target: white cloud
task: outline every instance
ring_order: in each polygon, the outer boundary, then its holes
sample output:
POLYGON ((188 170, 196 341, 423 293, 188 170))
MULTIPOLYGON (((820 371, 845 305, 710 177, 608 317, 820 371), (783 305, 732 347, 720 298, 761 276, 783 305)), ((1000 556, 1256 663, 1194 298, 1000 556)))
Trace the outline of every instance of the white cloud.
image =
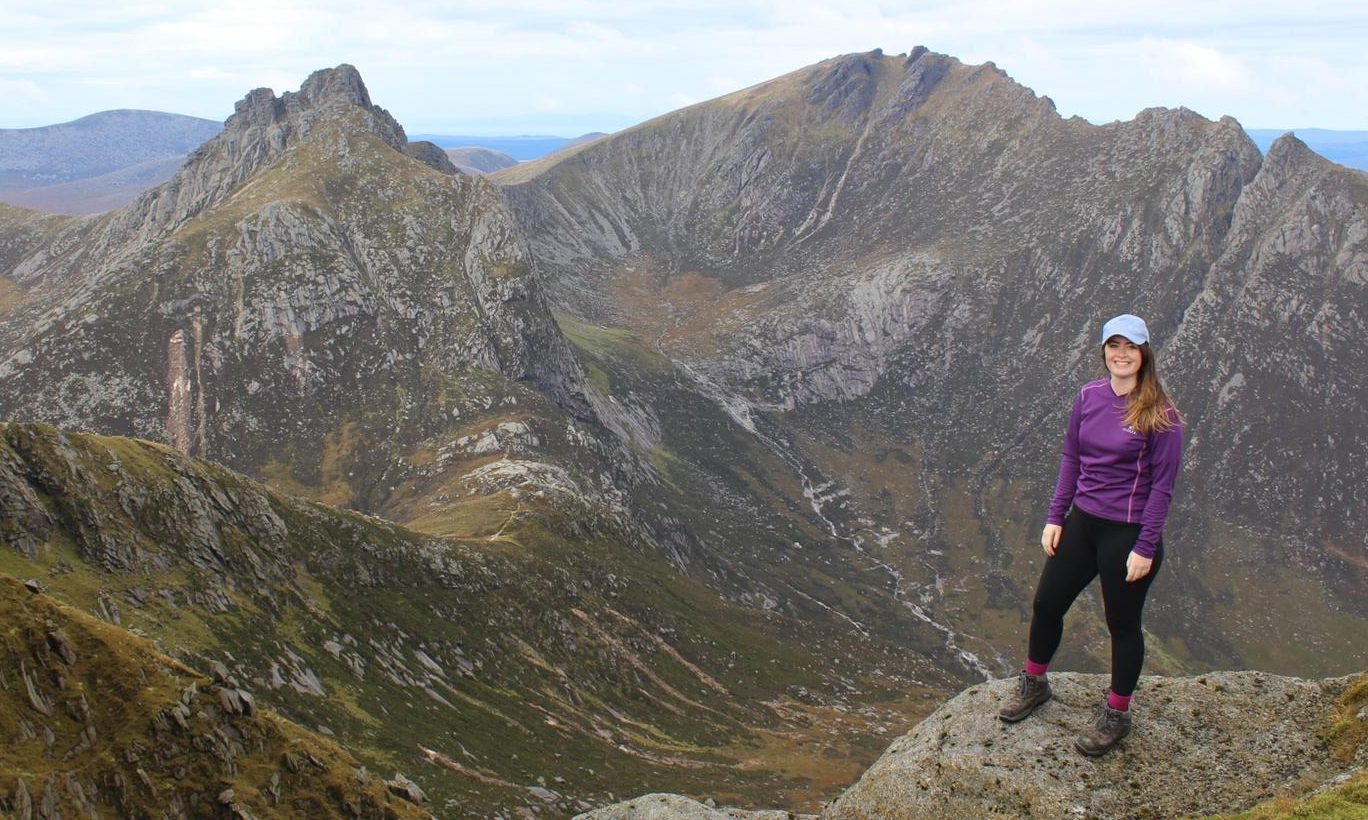
POLYGON ((28 81, 13 81, 0 78, 0 97, 9 99, 12 103, 15 97, 33 103, 42 103, 46 101, 46 95, 36 84, 28 81))
POLYGON ((217 67, 209 66, 198 67, 190 68, 186 73, 187 78, 194 81, 225 80, 231 79, 235 76, 233 73, 217 67))
POLYGON ((365 0, 226 0, 213 4, 176 0, 113 3, 78 0, 56 5, 10 0, 0 15, 0 87, 27 88, 0 117, 0 127, 57 122, 109 107, 153 108, 222 118, 251 87, 290 90, 315 69, 350 61, 361 69, 376 102, 389 108, 410 130, 426 131, 432 123, 517 120, 535 131, 542 114, 581 112, 620 122, 638 121, 685 104, 736 90, 836 55, 879 47, 894 54, 921 44, 972 63, 989 60, 1058 104, 1061 112, 1101 120, 1129 117, 1144 106, 1187 106, 1210 116, 1233 113, 1244 122, 1368 129, 1368 49, 1368 9, 1361 1, 1209 0, 1117 0, 967 0, 957 3, 904 0, 701 0, 686 5, 658 0, 410 0, 401 4, 378 4, 365 0))
POLYGON ((707 87, 713 92, 719 94, 725 94, 742 88, 744 84, 733 77, 727 76, 718 76, 714 75, 707 78, 707 87))
POLYGON ((1152 61, 1166 77, 1167 81, 1205 89, 1236 94, 1246 92, 1250 86, 1249 73, 1241 61, 1214 48, 1193 42, 1143 38, 1139 43, 1140 47, 1153 55, 1152 61))

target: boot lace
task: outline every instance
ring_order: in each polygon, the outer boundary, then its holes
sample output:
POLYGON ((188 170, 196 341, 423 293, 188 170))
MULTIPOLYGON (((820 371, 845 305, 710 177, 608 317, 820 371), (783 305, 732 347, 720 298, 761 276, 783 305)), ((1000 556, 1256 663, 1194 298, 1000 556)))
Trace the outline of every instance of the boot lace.
POLYGON ((1123 713, 1109 708, 1105 705, 1099 708, 1101 713, 1097 722, 1097 726, 1099 730, 1105 732, 1110 729, 1121 724, 1123 720, 1123 713))

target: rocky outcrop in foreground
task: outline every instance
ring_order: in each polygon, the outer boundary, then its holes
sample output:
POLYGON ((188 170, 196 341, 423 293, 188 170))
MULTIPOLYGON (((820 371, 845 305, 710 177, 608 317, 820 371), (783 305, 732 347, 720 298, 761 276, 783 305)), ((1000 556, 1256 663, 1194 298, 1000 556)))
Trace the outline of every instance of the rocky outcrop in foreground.
MULTIPOLYGON (((1315 681, 1250 672, 1223 672, 1191 678, 1144 678, 1135 705, 1135 729, 1122 745, 1100 759, 1085 758, 1072 748, 1073 737, 1091 721, 1108 683, 1105 676, 1064 673, 1050 676, 1055 697, 1024 722, 1010 726, 995 719, 998 706, 1016 681, 998 680, 974 686, 954 698, 893 744, 877 762, 821 815, 828 820, 859 818, 1170 818, 1245 810, 1279 795, 1297 796, 1362 780, 1368 763, 1368 678, 1346 677, 1315 681)), ((636 818, 716 818, 766 816, 708 807, 678 796, 648 795, 582 816, 596 820, 636 818)))
MULTIPOLYGON (((1103 675, 1052 674, 1053 699, 1020 725, 1004 725, 994 717, 998 705, 1015 683, 1011 679, 974 686, 956 697, 899 740, 824 815, 831 818, 960 817, 1126 817, 1145 810, 1150 817, 1173 817, 1242 810, 1280 794, 1300 791, 1332 779, 1351 768, 1335 756, 1323 736, 1351 679, 1307 680, 1249 672, 1227 672, 1191 678, 1146 678, 1136 696, 1134 730, 1118 749, 1095 761, 1079 754, 1071 747, 1075 734, 1087 725, 1108 684, 1103 675)), ((1366 758, 1360 749, 1356 763, 1361 768, 1366 758)))

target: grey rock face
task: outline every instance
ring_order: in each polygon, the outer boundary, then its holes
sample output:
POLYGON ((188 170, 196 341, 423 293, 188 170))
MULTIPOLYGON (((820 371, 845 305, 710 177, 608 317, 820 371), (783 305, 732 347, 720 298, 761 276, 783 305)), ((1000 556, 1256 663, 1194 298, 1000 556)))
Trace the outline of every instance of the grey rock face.
POLYGON ((951 700, 897 742, 823 814, 823 818, 1102 817, 1146 816, 1168 818, 1241 810, 1312 780, 1326 781, 1345 769, 1319 739, 1349 678, 1313 681, 1248 672, 1224 672, 1193 678, 1143 678, 1133 705, 1135 726, 1128 738, 1101 759, 1086 758, 1073 749, 1073 736, 1089 723, 1108 686, 1105 676, 1052 673, 1053 699, 1020 724, 1006 725, 996 718, 997 707, 1010 691, 1012 680, 1000 680, 974 687, 951 700))
MULTIPOLYGON (((1187 454, 1209 497, 1248 520, 1266 520, 1273 509, 1308 540, 1328 542, 1362 568, 1362 533, 1368 524, 1368 470, 1359 454, 1368 451, 1368 411, 1364 388, 1346 364, 1356 357, 1368 319, 1368 176, 1332 165, 1289 134, 1272 146, 1256 178, 1244 190, 1234 209, 1228 238, 1167 349, 1197 435, 1187 454)), ((1325 566, 1314 550, 1296 550, 1292 560, 1331 580, 1340 573, 1325 566)))
POLYGON ((1138 304, 1181 305, 1178 294, 1192 294, 1215 255, 1232 205, 1259 167, 1259 152, 1231 119, 1213 124, 1189 112, 1146 111, 1134 121, 1099 128, 1058 117, 1051 105, 990 66, 968 67, 941 55, 914 53, 905 62, 876 53, 838 58, 718 102, 677 112, 599 142, 507 191, 532 243, 532 256, 557 301, 577 314, 630 324, 609 280, 624 264, 645 261, 660 279, 695 271, 721 281, 725 294, 704 334, 669 351, 761 408, 861 398, 881 379, 945 381, 942 350, 974 360, 996 344, 1038 345, 1043 325, 1089 328, 1095 289, 1138 304), (1000 303, 1007 294, 1022 297, 1016 306, 1000 303), (701 361, 697 349, 716 348, 701 361))
POLYGON ((1051 105, 990 66, 969 67, 941 55, 916 52, 904 61, 874 53, 838 58, 711 104, 680 111, 593 144, 506 190, 530 243, 532 260, 556 302, 577 316, 659 332, 661 348, 706 391, 731 404, 763 411, 861 399, 882 385, 915 408, 911 422, 936 443, 984 452, 1023 435, 1018 422, 982 418, 986 395, 1007 406, 1039 402, 1043 384, 1066 395, 1083 367, 1078 342, 1094 333, 1098 311, 1144 311, 1162 329, 1189 303, 1218 255, 1234 203, 1260 166, 1259 152, 1232 119, 1211 123, 1190 112, 1146 111, 1131 122, 1099 127, 1059 118, 1051 105), (689 275, 714 284, 719 292, 702 307, 676 304, 669 288, 689 275), (653 291, 660 318, 621 297, 636 282, 653 291), (1020 351, 1011 373, 981 372, 979 364, 1008 349, 1020 351), (937 421, 974 419, 971 441, 937 421))

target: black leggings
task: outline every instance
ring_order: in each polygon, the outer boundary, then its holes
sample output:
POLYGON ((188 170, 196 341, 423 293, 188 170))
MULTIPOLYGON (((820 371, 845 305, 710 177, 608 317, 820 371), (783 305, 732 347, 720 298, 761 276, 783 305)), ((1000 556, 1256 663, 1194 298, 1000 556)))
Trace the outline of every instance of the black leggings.
POLYGON ((1062 639, 1064 617, 1076 598, 1094 578, 1100 576, 1107 625, 1111 636, 1111 690, 1118 695, 1131 696, 1138 681, 1145 653, 1141 616, 1147 593, 1162 564, 1163 546, 1160 539, 1150 572, 1137 582, 1126 582, 1126 561, 1139 535, 1140 525, 1108 521, 1074 508, 1066 520, 1055 555, 1046 559, 1035 595, 1029 638, 1029 660, 1049 664, 1062 639))

